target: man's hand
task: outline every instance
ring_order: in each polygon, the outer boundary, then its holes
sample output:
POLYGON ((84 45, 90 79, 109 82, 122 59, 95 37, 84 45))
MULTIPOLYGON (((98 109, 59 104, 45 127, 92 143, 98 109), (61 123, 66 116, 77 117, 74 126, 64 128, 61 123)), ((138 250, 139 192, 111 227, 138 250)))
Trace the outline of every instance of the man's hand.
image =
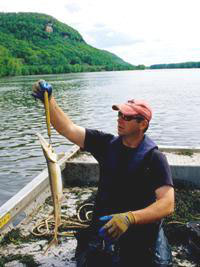
POLYGON ((99 231, 100 236, 108 240, 117 241, 122 234, 126 232, 130 225, 135 224, 135 218, 132 212, 125 212, 127 213, 122 213, 100 217, 100 220, 103 221, 108 221, 99 231))
POLYGON ((33 91, 32 96, 36 99, 40 99, 43 103, 44 101, 44 92, 47 91, 49 99, 51 98, 52 92, 52 88, 51 84, 50 84, 43 80, 39 80, 39 81, 33 84, 33 91))

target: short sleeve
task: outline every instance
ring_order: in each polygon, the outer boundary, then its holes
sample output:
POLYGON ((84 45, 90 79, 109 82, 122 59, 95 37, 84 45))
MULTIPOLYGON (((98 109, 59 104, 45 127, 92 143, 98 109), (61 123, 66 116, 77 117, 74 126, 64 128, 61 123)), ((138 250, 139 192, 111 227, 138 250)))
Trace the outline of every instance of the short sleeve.
POLYGON ((108 134, 101 131, 90 129, 86 129, 86 133, 84 145, 84 150, 89 152, 98 160, 105 152, 107 147, 110 142, 114 137, 112 134, 108 134))
POLYGON ((160 187, 166 185, 173 186, 173 181, 172 177, 171 170, 166 157, 161 151, 157 150, 153 153, 152 159, 151 172, 151 173, 154 183, 153 185, 155 190, 160 187))

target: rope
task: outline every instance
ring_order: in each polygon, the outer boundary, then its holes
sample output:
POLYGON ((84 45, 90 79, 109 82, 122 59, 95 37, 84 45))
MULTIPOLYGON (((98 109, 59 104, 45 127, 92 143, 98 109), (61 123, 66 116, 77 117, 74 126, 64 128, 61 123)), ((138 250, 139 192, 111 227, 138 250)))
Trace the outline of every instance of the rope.
POLYGON ((83 223, 87 222, 86 223, 91 221, 92 217, 93 210, 94 204, 90 203, 87 203, 83 205, 78 209, 77 214, 77 215, 79 222, 83 223), (81 219, 81 216, 82 214, 85 219, 81 219), (86 210, 89 209, 88 211, 86 210))
MULTIPOLYGON (((69 229, 69 231, 58 231, 58 236, 64 236, 73 237, 76 232, 72 230, 84 228, 88 227, 92 219, 93 210, 94 204, 92 203, 86 203, 78 208, 76 216, 77 216, 77 220, 73 220, 68 217, 65 215, 61 214, 61 223, 58 228, 69 229)), ((54 233, 55 224, 54 217, 55 216, 51 215, 49 217, 43 220, 34 227, 31 231, 32 235, 38 236, 53 235, 54 233)), ((170 221, 166 223, 169 224, 173 224, 186 225, 186 222, 176 221, 170 221)), ((199 214, 198 213, 197 217, 193 216, 194 219, 199 220, 200 220, 199 214)))
POLYGON ((169 225, 170 224, 175 224, 186 225, 186 223, 179 221, 171 221, 166 223, 169 225))
MULTIPOLYGON (((188 222, 174 221, 170 221, 166 223, 169 225, 170 224, 175 224, 186 225, 187 223, 188 222)), ((191 216, 191 218, 195 220, 200 221, 200 217, 198 213, 197 216, 191 216)))
MULTIPOLYGON (((58 231, 58 236, 64 236, 73 237, 75 233, 74 229, 79 229, 88 227, 90 222, 92 218, 92 213, 93 213, 92 209, 94 205, 95 204, 89 203, 82 205, 78 210, 76 215, 79 221, 70 219, 68 216, 61 214, 61 223, 58 228, 68 229, 70 231, 58 231)), ((44 236, 53 235, 54 233, 55 223, 54 216, 50 215, 48 218, 44 219, 39 223, 34 226, 34 227, 31 231, 32 234, 39 237, 40 236, 44 236)))

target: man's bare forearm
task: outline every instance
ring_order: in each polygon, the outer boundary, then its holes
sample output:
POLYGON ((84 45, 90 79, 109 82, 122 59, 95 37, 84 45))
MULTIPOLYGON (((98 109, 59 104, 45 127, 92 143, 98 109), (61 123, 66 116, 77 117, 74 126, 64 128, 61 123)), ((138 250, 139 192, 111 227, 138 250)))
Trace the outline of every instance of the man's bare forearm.
POLYGON ((164 186, 163 188, 165 187, 165 193, 162 197, 158 198, 156 202, 145 208, 140 210, 133 211, 133 214, 135 218, 136 224, 145 224, 154 222, 159 220, 173 213, 174 211, 174 190, 173 188, 169 186, 164 186))

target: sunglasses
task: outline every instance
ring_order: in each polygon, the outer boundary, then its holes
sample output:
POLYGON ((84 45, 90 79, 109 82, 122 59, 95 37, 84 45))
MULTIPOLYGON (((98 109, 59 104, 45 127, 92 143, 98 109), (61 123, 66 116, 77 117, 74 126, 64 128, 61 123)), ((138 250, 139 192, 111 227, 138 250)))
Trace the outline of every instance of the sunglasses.
POLYGON ((145 119, 141 116, 137 116, 125 115, 121 112, 118 112, 118 117, 121 118, 126 121, 136 120, 141 121, 145 119))

